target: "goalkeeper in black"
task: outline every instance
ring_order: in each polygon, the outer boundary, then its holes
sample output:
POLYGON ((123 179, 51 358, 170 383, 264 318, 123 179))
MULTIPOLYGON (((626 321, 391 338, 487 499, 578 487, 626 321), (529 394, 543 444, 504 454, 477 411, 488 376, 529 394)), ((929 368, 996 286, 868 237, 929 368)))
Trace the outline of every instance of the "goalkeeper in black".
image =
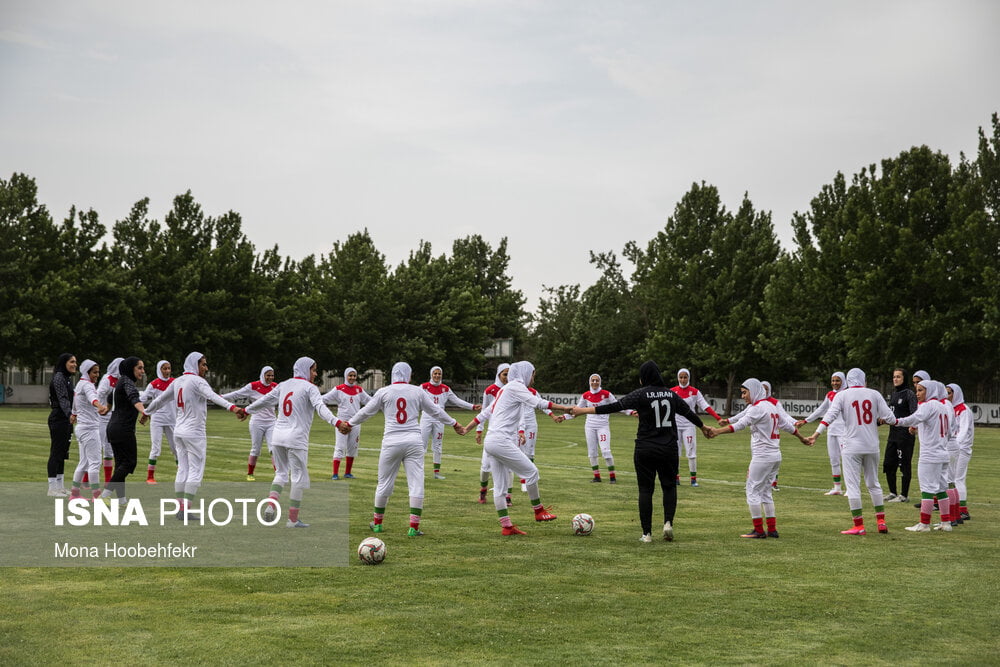
POLYGON ((639 496, 638 501, 640 522, 643 533, 640 542, 652 542, 652 502, 657 476, 663 495, 663 539, 673 541, 673 522, 677 504, 676 483, 678 463, 677 431, 675 414, 682 415, 702 430, 706 437, 711 438, 712 432, 686 402, 670 390, 664 381, 656 363, 650 360, 641 364, 639 374, 642 387, 612 403, 595 407, 573 408, 572 414, 607 414, 629 409, 637 411, 639 417, 634 454, 634 465, 637 476, 639 496))

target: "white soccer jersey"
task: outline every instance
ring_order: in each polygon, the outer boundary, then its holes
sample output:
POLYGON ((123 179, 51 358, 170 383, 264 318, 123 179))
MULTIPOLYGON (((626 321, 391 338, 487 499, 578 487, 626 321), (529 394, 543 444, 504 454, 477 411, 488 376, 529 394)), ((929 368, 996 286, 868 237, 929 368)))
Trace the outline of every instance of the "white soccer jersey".
MULTIPOLYGON (((160 378, 157 378, 150 382, 140 395, 140 400, 145 405, 151 402, 172 384, 173 378, 165 381, 160 378)), ((176 422, 176 409, 175 404, 171 403, 151 416, 150 424, 153 426, 166 426, 173 427, 176 422)))
MULTIPOLYGON (((522 408, 522 412, 519 429, 521 431, 528 431, 529 429, 537 432, 537 426, 536 407, 525 405, 522 408)), ((529 387, 529 391, 535 396, 539 395, 538 391, 532 387, 529 387)), ((541 411, 549 416, 553 413, 551 409, 546 408, 541 411)))
POLYGON ((171 402, 176 406, 176 421, 174 429, 174 435, 186 438, 206 438, 207 405, 208 400, 227 410, 233 409, 234 405, 217 394, 203 377, 191 372, 186 372, 175 379, 168 387, 146 407, 146 412, 151 414, 158 410, 163 409, 171 402))
POLYGON ((963 403, 954 407, 955 417, 954 437, 959 449, 971 451, 973 445, 974 433, 974 416, 971 410, 963 403))
POLYGON ((551 409, 551 402, 532 394, 522 382, 509 382, 499 392, 496 399, 489 408, 485 408, 476 419, 479 424, 489 419, 490 429, 486 437, 491 440, 491 436, 507 438, 510 442, 516 442, 521 421, 522 410, 524 406, 529 408, 542 410, 551 409), (490 414, 488 418, 485 414, 488 410, 490 414))
POLYGON ((78 382, 74 390, 73 411, 77 418, 77 428, 96 429, 103 425, 94 402, 98 400, 95 385, 84 376, 78 382))
POLYGON ((751 449, 752 459, 758 461, 781 461, 781 456, 779 439, 781 430, 791 433, 797 431, 794 422, 783 409, 765 399, 761 399, 745 410, 743 416, 735 422, 730 423, 731 431, 737 431, 749 427, 751 431, 751 449))
MULTIPOLYGON (((577 407, 595 407, 616 402, 618 400, 612 392, 600 388, 597 392, 588 391, 583 393, 577 403, 577 407)), ((598 427, 605 427, 609 426, 610 414, 586 414, 585 426, 598 427)), ((622 414, 630 415, 635 411, 629 410, 622 410, 622 414)), ((573 415, 567 413, 565 419, 572 419, 573 415)))
POLYGON ((880 447, 878 425, 880 419, 891 423, 896 419, 881 393, 867 387, 855 386, 843 390, 837 393, 816 432, 820 432, 839 419, 843 425, 843 431, 840 437, 840 445, 843 453, 854 454, 879 453, 880 447))
POLYGON ((919 462, 936 463, 949 463, 949 458, 947 446, 950 429, 950 419, 949 412, 953 413, 950 407, 946 408, 939 400, 930 399, 918 404, 917 411, 911 415, 899 419, 894 425, 906 427, 916 427, 919 441, 919 462))
MULTIPOLYGON (((828 392, 823 401, 812 413, 804 418, 805 422, 810 423, 819 419, 823 419, 831 407, 833 400, 839 392, 832 390, 828 392)), ((840 436, 844 433, 844 425, 842 415, 841 418, 834 420, 826 419, 828 426, 829 435, 840 436)))
MULTIPOLYGON (((702 393, 696 388, 690 385, 682 386, 678 385, 670 389, 681 398, 696 414, 700 412, 707 412, 710 406, 702 393)), ((677 429, 688 428, 694 428, 694 425, 686 418, 676 413, 675 417, 677 429)))
POLYGON ((373 398, 358 384, 351 385, 344 383, 337 386, 322 396, 324 403, 338 406, 337 418, 347 422, 365 405, 373 398))
POLYGON ((392 441, 402 436, 411 436, 420 442, 420 432, 419 417, 421 412, 426 412, 445 425, 453 425, 458 422, 446 413, 443 408, 433 402, 423 388, 404 382, 395 382, 376 391, 371 400, 357 412, 350 422, 353 427, 370 418, 380 411, 385 415, 384 441, 392 441))
MULTIPOLYGON (((220 395, 225 399, 231 401, 239 399, 247 400, 252 404, 261 398, 276 390, 278 383, 272 383, 268 385, 261 382, 258 381, 249 383, 234 391, 220 395)), ((260 410, 252 414, 251 422, 266 428, 276 423, 277 418, 273 409, 271 410, 260 410)))
POLYGON ((308 448, 314 411, 323 420, 335 426, 339 420, 332 413, 324 402, 318 388, 311 382, 301 377, 295 377, 280 383, 245 409, 250 414, 272 412, 277 407, 278 415, 269 445, 304 450, 308 448))
MULTIPOLYGON (((426 382, 419 386, 426 392, 431 400, 441 408, 445 408, 450 404, 465 410, 473 410, 473 404, 467 402, 455 395, 448 385, 442 384, 435 385, 431 382, 426 382)), ((428 414, 422 418, 440 423, 437 419, 428 414)))

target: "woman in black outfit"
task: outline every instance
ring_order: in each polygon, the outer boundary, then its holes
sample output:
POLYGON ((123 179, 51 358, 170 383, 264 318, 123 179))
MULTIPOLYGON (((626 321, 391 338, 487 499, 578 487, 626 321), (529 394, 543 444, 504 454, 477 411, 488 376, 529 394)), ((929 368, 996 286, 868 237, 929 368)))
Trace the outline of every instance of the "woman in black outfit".
POLYGON ((685 416, 709 438, 713 437, 711 431, 681 398, 667 387, 655 362, 650 360, 643 363, 638 371, 642 387, 610 404, 572 409, 572 414, 608 414, 628 409, 635 410, 639 417, 633 460, 637 477, 639 514, 642 531, 641 542, 652 542, 652 499, 658 477, 663 495, 663 538, 671 542, 674 536, 673 523, 677 503, 675 477, 678 470, 677 432, 675 415, 685 416))
POLYGON ((69 458, 70 445, 75 418, 72 413, 72 407, 74 391, 71 377, 77 372, 77 361, 74 355, 64 352, 56 362, 49 390, 49 404, 52 409, 48 418, 48 424, 50 432, 50 454, 47 467, 49 487, 47 496, 68 496, 68 491, 63 487, 64 461, 69 458))
POLYGON ((113 393, 113 412, 107 427, 108 439, 114 453, 115 467, 111 478, 102 493, 102 498, 110 497, 112 489, 121 501, 125 500, 125 488, 124 484, 126 477, 134 471, 137 461, 137 445, 135 427, 137 418, 142 415, 141 423, 146 424, 146 417, 136 384, 144 375, 144 365, 142 360, 136 357, 130 357, 121 362, 119 377, 113 393))

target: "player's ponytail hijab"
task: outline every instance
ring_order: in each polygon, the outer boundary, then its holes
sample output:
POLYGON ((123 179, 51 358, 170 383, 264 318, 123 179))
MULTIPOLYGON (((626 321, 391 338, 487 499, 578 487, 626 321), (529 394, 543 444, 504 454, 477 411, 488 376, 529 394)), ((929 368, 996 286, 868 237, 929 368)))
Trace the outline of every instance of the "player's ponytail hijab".
POLYGON ((293 364, 293 377, 310 381, 310 370, 315 363, 314 359, 307 357, 301 357, 293 364))
POLYGON ((846 387, 866 387, 866 374, 860 368, 853 368, 848 371, 846 378, 846 387))
POLYGON ((409 383, 412 375, 412 368, 407 362, 398 362, 392 367, 391 374, 391 383, 409 383))
POLYGON ((199 362, 205 356, 199 352, 191 352, 185 359, 183 366, 184 372, 186 374, 190 374, 199 375, 199 362))
POLYGON ((667 386, 662 377, 660 370, 657 364, 653 360, 648 360, 641 365, 639 371, 641 386, 667 386))
POLYGON ((749 378, 742 383, 741 387, 747 389, 750 399, 750 404, 753 405, 766 398, 766 392, 761 382, 755 378, 749 378))

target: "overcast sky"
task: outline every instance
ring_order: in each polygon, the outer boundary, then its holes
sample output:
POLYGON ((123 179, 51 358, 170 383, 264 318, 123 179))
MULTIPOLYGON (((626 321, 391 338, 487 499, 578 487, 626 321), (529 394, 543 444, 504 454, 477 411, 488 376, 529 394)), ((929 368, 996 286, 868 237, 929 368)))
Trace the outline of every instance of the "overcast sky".
POLYGON ((736 209, 746 191, 758 209, 769 210, 783 246, 791 247, 790 218, 835 177, 924 143, 953 157, 976 154, 976 131, 1000 105, 1000 2, 852 1, 839 2, 495 1, 486 0, 241 2, 0 0, 0 179, 20 171, 37 179, 40 199, 58 222, 72 205, 95 209, 108 229, 142 197, 151 197, 151 216, 162 221, 175 195, 190 189, 207 214, 241 213, 245 232, 259 250, 278 244, 283 255, 299 259, 366 227, 394 267, 423 239, 439 254, 450 253, 451 241, 477 232, 494 245, 507 236, 514 282, 534 310, 545 286, 596 281, 588 251, 620 250, 629 239, 644 244, 659 231, 693 181, 717 185, 728 208, 736 209))

